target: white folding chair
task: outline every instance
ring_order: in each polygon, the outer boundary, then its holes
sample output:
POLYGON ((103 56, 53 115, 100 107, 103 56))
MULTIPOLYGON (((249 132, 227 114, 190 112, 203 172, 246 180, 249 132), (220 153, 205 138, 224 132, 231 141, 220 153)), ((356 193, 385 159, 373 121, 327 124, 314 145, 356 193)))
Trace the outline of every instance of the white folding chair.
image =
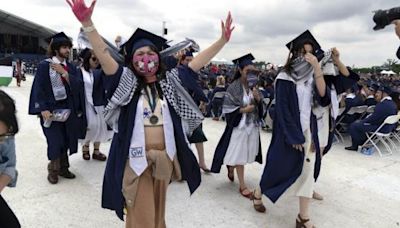
MULTIPOLYGON (((348 124, 342 122, 344 119, 346 115, 353 115, 358 114, 362 115, 367 111, 368 107, 369 106, 364 105, 362 106, 357 106, 350 108, 350 109, 346 114, 341 116, 341 117, 336 124, 336 126, 339 126, 343 128, 348 126, 348 124)), ((335 129, 335 134, 340 137, 340 139, 343 143, 344 141, 344 137, 342 133, 336 128, 335 129)), ((344 108, 340 109, 339 110, 340 115, 343 113, 344 109, 344 108)), ((338 139, 337 136, 336 138, 338 139)))
POLYGON ((363 119, 367 116, 373 113, 375 109, 375 105, 371 105, 373 106, 369 106, 365 112, 361 117, 361 119, 363 119))
POLYGON ((387 117, 385 120, 379 127, 376 131, 372 132, 366 132, 367 139, 365 143, 361 146, 362 148, 367 146, 368 145, 372 145, 378 152, 381 157, 384 155, 389 155, 393 154, 393 150, 395 146, 394 142, 390 139, 391 136, 393 131, 388 133, 383 133, 379 132, 384 126, 388 124, 388 125, 397 123, 400 119, 400 115, 394 115, 387 117), (377 145, 379 142, 383 144, 387 152, 387 153, 383 154, 381 150, 377 145))

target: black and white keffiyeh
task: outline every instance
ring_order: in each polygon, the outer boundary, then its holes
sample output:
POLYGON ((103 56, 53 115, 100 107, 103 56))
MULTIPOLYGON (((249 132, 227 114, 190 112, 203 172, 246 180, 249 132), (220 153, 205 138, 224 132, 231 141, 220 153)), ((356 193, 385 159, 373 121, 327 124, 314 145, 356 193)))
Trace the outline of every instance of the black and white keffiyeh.
MULTIPOLYGON (((67 95, 65 87, 61 79, 61 75, 51 68, 50 64, 49 67, 49 72, 50 80, 54 97, 56 101, 65 100, 67 97, 67 95)), ((50 58, 45 60, 48 61, 46 62, 53 63, 53 60, 50 58)))
MULTIPOLYGON (((231 113, 240 108, 244 107, 243 101, 244 89, 242 84, 239 79, 231 83, 227 89, 224 99, 223 104, 223 113, 231 113)), ((256 107, 252 113, 247 113, 246 118, 246 124, 252 123, 256 123, 259 121, 258 110, 257 105, 256 107)))
POLYGON ((289 75, 292 79, 296 81, 300 81, 306 78, 310 78, 313 77, 314 71, 314 70, 311 64, 307 62, 303 56, 299 56, 292 61, 291 66, 293 70, 293 72, 289 75))
MULTIPOLYGON (((204 118, 198 107, 191 97, 182 85, 178 75, 178 69, 176 67, 170 71, 166 72, 166 78, 159 81, 164 97, 181 118, 184 125, 187 129, 189 136, 199 126, 204 118)), ((138 87, 138 82, 136 77, 132 71, 128 68, 124 67, 118 86, 104 110, 104 116, 108 125, 113 127, 114 131, 118 131, 118 120, 121 107, 127 105, 132 99, 134 94, 138 87)))
POLYGON ((330 49, 324 53, 324 56, 320 62, 321 68, 323 72, 324 75, 337 76, 339 73, 338 69, 335 65, 333 61, 332 55, 333 53, 333 49, 330 49))

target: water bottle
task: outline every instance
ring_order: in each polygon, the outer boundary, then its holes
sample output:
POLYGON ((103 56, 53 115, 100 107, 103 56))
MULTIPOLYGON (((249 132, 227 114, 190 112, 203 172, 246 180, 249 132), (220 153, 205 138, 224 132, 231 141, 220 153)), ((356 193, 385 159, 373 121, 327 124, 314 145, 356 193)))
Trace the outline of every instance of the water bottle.
POLYGON ((50 127, 52 123, 52 119, 50 118, 46 120, 45 120, 43 124, 43 127, 48 128, 50 127))

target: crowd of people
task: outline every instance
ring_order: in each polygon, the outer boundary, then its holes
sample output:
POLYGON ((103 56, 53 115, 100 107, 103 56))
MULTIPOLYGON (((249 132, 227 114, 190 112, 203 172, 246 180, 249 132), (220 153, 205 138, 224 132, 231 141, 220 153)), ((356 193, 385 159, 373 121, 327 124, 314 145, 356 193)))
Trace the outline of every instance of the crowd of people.
MULTIPOLYGON (((47 181, 52 184, 57 184, 61 178, 74 180, 75 174, 70 171, 69 155, 76 153, 81 142, 83 160, 107 161, 102 190, 102 207, 114 210, 119 218, 126 221, 126 227, 162 228, 166 226, 165 216, 167 191, 169 183, 177 180, 186 181, 190 192, 194 193, 201 183, 201 170, 206 173, 220 173, 222 166, 226 167, 228 180, 233 182, 238 177, 240 195, 251 200, 256 211, 263 213, 267 210, 262 199, 263 194, 274 203, 287 191, 291 190, 299 199, 299 212, 295 220, 297 228, 314 227, 309 211, 311 199, 324 199, 314 190, 322 165, 322 158, 331 148, 336 130, 349 132, 353 144, 345 149, 356 150, 366 140, 363 133, 377 129, 387 116, 398 114, 399 107, 395 102, 398 97, 394 92, 400 84, 397 77, 359 76, 342 62, 338 48, 331 48, 324 52, 315 37, 307 30, 288 43, 289 55, 286 64, 278 68, 271 66, 259 70, 254 63, 255 57, 250 53, 233 60, 234 66, 207 65, 229 42, 234 29, 230 12, 221 26, 221 36, 211 45, 194 56, 191 49, 184 50, 171 56, 161 56, 160 52, 166 43, 164 38, 139 28, 132 35, 119 49, 126 62, 120 64, 112 58, 104 41, 96 29, 92 17, 95 1, 87 8, 83 0, 67 0, 87 37, 93 49, 86 48, 80 54, 80 65, 76 66, 67 61, 73 44, 68 36, 61 32, 49 38, 48 58, 38 64, 31 91, 28 114, 38 116, 47 143, 48 169, 47 181), (204 148, 207 138, 202 126, 204 116, 210 116, 216 121, 224 120, 227 126, 216 147, 211 167, 205 163, 204 148), (259 186, 248 186, 245 179, 245 166, 252 163, 266 161, 259 186), (262 127, 273 133, 266 159, 262 158, 260 131, 262 127), (348 113, 351 108, 362 105, 376 106, 371 115, 366 117, 352 116, 348 113), (100 144, 112 140, 108 156, 100 151, 100 144), (198 161, 193 153, 190 144, 196 144, 198 161), (346 122, 348 127, 344 127, 337 122, 346 122), (94 148, 90 154, 90 142, 94 148)), ((14 101, 3 92, 0 98, 0 192, 6 185, 14 186, 16 181, 14 136, 18 131, 14 101)), ((8 216, 0 216, 0 225, 6 224, 10 227, 20 227, 18 220, 1 197, 0 211, 8 216)), ((400 39, 400 22, 395 29, 400 39)), ((386 127, 386 131, 395 130, 393 125, 386 127)))

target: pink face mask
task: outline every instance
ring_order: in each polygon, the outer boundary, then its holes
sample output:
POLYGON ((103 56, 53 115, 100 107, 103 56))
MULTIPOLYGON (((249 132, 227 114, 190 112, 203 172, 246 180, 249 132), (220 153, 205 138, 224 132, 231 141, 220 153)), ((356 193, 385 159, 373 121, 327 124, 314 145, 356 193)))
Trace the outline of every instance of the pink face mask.
POLYGON ((133 56, 133 60, 134 66, 137 66, 137 70, 145 76, 153 76, 157 72, 159 65, 159 58, 157 54, 147 55, 149 54, 145 54, 143 55, 135 55, 133 56))

